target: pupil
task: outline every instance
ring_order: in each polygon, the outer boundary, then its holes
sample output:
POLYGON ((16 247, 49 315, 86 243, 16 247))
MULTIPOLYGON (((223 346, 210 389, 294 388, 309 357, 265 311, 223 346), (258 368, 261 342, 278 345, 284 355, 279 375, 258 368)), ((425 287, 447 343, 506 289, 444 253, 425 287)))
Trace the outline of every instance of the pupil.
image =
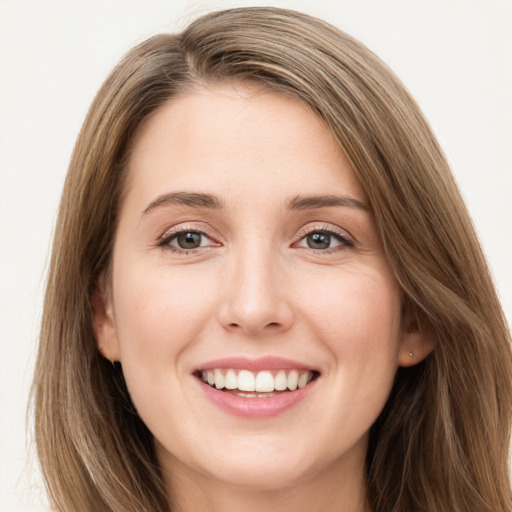
POLYGON ((307 236, 307 241, 308 247, 315 249, 327 249, 330 245, 330 235, 323 233, 314 233, 307 236))
POLYGON ((180 248, 187 249, 193 249, 199 247, 201 243, 201 234, 193 232, 186 232, 178 235, 177 241, 180 248))

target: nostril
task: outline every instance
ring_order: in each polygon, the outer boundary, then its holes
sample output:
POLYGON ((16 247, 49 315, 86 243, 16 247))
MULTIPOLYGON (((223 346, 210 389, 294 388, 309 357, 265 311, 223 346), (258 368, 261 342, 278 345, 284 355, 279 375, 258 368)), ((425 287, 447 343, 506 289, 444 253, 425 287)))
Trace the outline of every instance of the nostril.
MULTIPOLYGON (((278 322, 271 322, 265 325, 267 326, 264 327, 277 328, 281 326, 282 325, 278 322)), ((230 329, 231 328, 239 328, 242 326, 238 323, 233 322, 229 324, 230 329)))

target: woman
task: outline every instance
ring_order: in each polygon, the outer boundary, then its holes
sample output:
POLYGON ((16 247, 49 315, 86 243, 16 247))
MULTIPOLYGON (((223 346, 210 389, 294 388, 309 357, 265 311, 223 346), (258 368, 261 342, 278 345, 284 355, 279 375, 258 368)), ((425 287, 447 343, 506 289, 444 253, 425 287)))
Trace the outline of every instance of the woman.
POLYGON ((93 103, 77 142, 63 193, 48 283, 34 390, 38 450, 54 510, 162 511, 239 510, 404 511, 507 511, 512 504, 507 469, 511 395, 510 337, 475 234, 444 157, 417 106, 397 78, 364 46, 329 25, 299 13, 269 8, 249 8, 210 13, 191 24, 182 34, 155 36, 131 51, 109 76, 93 103))

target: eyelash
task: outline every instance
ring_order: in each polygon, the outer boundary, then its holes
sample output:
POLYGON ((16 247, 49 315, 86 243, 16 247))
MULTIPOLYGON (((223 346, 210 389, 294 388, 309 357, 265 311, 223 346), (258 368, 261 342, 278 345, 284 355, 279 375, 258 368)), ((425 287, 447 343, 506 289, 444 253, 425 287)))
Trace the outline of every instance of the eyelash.
POLYGON ((201 250, 215 246, 221 245, 215 241, 212 236, 208 235, 203 229, 200 229, 196 226, 183 226, 181 225, 177 227, 167 231, 165 233, 160 239, 157 244, 157 246, 173 252, 187 255, 188 254, 193 254, 201 250), (198 234, 207 238, 213 242, 213 244, 205 247, 200 247, 192 249, 177 248, 172 246, 171 242, 181 234, 185 234, 186 233, 191 233, 198 234))
POLYGON ((295 246, 304 240, 310 235, 315 234, 322 234, 330 236, 340 243, 339 246, 323 249, 318 249, 307 247, 303 248, 311 252, 316 255, 328 255, 338 251, 342 251, 355 246, 354 242, 347 232, 331 226, 325 225, 321 227, 315 226, 308 227, 298 232, 299 241, 293 244, 295 246))
MULTIPOLYGON (((221 245, 220 243, 216 242, 212 236, 196 226, 179 226, 169 231, 165 232, 157 243, 157 246, 171 251, 177 253, 186 255, 195 253, 202 250, 221 245), (190 233, 198 234, 207 238, 214 243, 207 246, 201 246, 191 249, 178 248, 171 245, 171 242, 181 234, 190 233)), ((297 235, 299 239, 291 247, 302 247, 298 245, 310 235, 317 234, 324 234, 332 237, 341 244, 339 246, 323 249, 317 249, 309 247, 303 247, 305 249, 315 254, 321 254, 325 255, 340 251, 354 246, 355 244, 345 231, 324 225, 323 227, 313 226, 300 230, 297 235)))

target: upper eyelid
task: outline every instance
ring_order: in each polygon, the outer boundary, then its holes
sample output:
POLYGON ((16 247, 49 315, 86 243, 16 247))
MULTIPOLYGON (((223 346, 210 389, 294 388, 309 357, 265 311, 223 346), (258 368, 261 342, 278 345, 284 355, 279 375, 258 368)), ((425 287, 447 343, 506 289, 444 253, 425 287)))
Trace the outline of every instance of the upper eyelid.
POLYGON ((201 233, 210 238, 215 238, 215 236, 212 232, 212 229, 208 227, 205 223, 201 222, 183 222, 185 223, 180 223, 165 229, 159 239, 162 240, 169 237, 169 236, 178 234, 184 232, 188 231, 201 233))
POLYGON ((343 237, 349 239, 354 242, 356 241, 355 237, 348 231, 338 226, 330 225, 323 223, 314 223, 313 225, 309 224, 303 227, 297 231, 296 238, 301 239, 311 233, 316 232, 325 232, 343 237))

